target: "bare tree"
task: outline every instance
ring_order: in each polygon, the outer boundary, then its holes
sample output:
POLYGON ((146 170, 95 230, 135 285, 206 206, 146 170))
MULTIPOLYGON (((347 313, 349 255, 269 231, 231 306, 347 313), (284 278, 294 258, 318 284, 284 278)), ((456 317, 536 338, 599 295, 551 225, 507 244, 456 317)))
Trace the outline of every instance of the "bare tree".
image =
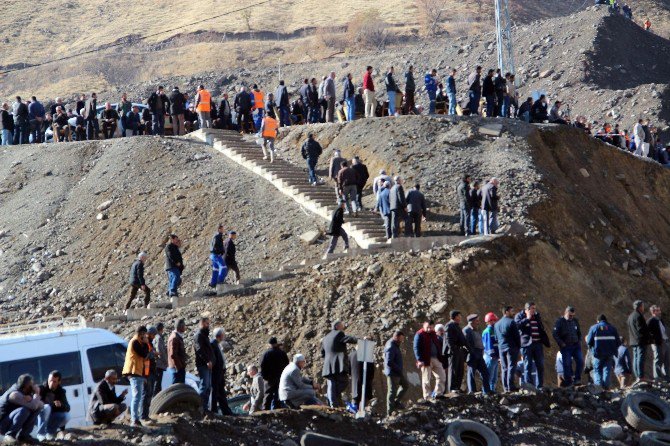
POLYGON ((447 0, 415 0, 415 6, 417 7, 419 16, 419 21, 422 33, 427 36, 433 36, 440 33, 441 29, 441 22, 446 5, 447 0))
POLYGON ((251 32, 252 30, 250 20, 251 20, 251 16, 252 14, 251 9, 245 9, 240 13, 241 17, 245 24, 247 29, 247 31, 251 32))

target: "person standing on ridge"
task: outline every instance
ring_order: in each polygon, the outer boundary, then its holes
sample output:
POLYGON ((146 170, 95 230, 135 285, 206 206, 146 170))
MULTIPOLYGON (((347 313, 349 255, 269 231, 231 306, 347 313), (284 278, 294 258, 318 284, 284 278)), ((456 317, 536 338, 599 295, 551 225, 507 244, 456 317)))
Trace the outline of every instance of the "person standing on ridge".
POLYGON ((128 310, 135 299, 140 288, 144 293, 144 306, 148 309, 151 291, 145 282, 144 273, 144 266, 147 256, 147 252, 141 252, 131 266, 129 279, 130 287, 130 296, 125 306, 125 310, 128 310))
POLYGON ((198 114, 200 129, 211 128, 211 95, 209 91, 205 89, 204 85, 199 85, 197 93, 195 97, 195 106, 198 114))
POLYGON ((319 183, 315 171, 319 156, 321 155, 323 151, 319 143, 315 141, 312 133, 309 133, 307 140, 303 144, 301 148, 301 155, 306 161, 308 167, 309 177, 309 183, 315 186, 319 183))
POLYGON ((223 225, 219 223, 217 231, 212 238, 210 245, 210 258, 212 265, 212 275, 209 286, 215 294, 217 285, 223 284, 227 275, 228 270, 223 257, 225 253, 223 235, 225 231, 223 225))
POLYGON ((178 296, 178 288, 182 282, 181 278, 184 268, 183 258, 180 249, 182 243, 179 237, 175 234, 171 234, 165 248, 166 261, 165 264, 165 269, 168 274, 169 283, 167 296, 172 297, 178 296))

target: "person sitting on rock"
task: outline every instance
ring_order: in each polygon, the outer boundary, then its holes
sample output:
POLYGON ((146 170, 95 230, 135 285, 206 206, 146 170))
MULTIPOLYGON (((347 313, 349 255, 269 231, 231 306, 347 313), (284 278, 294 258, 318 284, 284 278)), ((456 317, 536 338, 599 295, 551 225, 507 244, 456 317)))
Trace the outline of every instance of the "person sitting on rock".
POLYGON ((28 374, 19 375, 18 381, 7 390, 0 398, 0 435, 4 435, 4 444, 10 444, 18 441, 30 444, 34 441, 30 435, 35 425, 38 416, 43 409, 44 405, 40 397, 32 376, 28 374))
POLYGON ((548 120, 548 116, 547 107, 548 109, 547 99, 545 95, 541 95, 538 100, 534 102, 531 108, 530 115, 531 121, 529 122, 536 123, 543 123, 548 120))
POLYGON ((562 113, 560 110, 561 105, 561 101, 555 101, 554 105, 551 109, 549 113, 549 122, 555 124, 559 124, 566 125, 569 123, 562 117, 562 113))
POLYGON ((323 405, 323 403, 317 399, 315 390, 318 389, 318 385, 314 383, 311 379, 302 376, 301 372, 306 366, 306 362, 305 357, 301 354, 295 354, 292 362, 284 368, 281 375, 279 387, 279 398, 283 403, 292 408, 299 408, 303 405, 323 405))
POLYGON ((106 371, 104 379, 98 384, 88 406, 87 416, 95 425, 106 424, 110 424, 121 414, 128 408, 123 402, 129 390, 123 390, 120 395, 116 395, 115 390, 115 386, 118 381, 118 375, 114 368, 106 371))

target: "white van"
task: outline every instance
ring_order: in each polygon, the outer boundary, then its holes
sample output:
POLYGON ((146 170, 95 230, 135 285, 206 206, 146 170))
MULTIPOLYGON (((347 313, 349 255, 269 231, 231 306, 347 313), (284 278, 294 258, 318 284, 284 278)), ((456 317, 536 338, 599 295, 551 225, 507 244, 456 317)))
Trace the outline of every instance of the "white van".
MULTIPOLYGON (((62 375, 62 384, 71 408, 71 420, 66 427, 74 427, 89 424, 86 419, 87 407, 97 384, 104 378, 105 371, 115 369, 119 374, 120 379, 116 389, 117 395, 129 387, 128 380, 121 375, 128 343, 112 332, 97 328, 87 328, 84 318, 74 318, 53 318, 29 324, 18 324, 0 325, 0 395, 15 383, 21 374, 30 373, 38 384, 46 382, 50 371, 59 370, 62 375)), ((198 378, 193 375, 186 374, 186 383, 197 389, 198 378)), ((167 388, 171 383, 170 373, 164 373, 162 387, 167 388)), ((128 405, 130 394, 125 398, 128 405)))

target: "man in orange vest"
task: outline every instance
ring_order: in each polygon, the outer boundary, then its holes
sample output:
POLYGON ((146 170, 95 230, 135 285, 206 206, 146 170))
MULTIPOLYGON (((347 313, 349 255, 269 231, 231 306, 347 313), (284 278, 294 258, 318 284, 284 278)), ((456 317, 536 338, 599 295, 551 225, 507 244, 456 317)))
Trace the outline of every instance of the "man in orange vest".
POLYGON ((200 128, 211 128, 211 96, 210 92, 205 89, 204 85, 200 85, 195 99, 196 101, 196 108, 199 118, 200 128))
POLYGON ((264 111, 265 104, 264 103, 264 98, 265 100, 264 94, 259 88, 256 84, 254 84, 252 94, 253 92, 254 101, 253 110, 257 110, 261 117, 264 111))
MULTIPOLYGON (((261 132, 263 140, 262 151, 263 149, 263 159, 267 161, 267 152, 268 146, 270 153, 270 163, 274 162, 275 150, 274 141, 278 134, 279 122, 273 117, 268 115, 263 118, 261 126, 261 132)), ((274 96, 270 93, 268 96, 269 101, 272 102, 274 96)))
POLYGON ((143 407, 144 387, 146 383, 146 378, 149 367, 148 364, 149 350, 146 326, 141 326, 136 330, 136 334, 132 339, 128 345, 122 375, 129 379, 131 388, 130 417, 130 427, 136 427, 141 426, 140 419, 142 415, 143 407))

